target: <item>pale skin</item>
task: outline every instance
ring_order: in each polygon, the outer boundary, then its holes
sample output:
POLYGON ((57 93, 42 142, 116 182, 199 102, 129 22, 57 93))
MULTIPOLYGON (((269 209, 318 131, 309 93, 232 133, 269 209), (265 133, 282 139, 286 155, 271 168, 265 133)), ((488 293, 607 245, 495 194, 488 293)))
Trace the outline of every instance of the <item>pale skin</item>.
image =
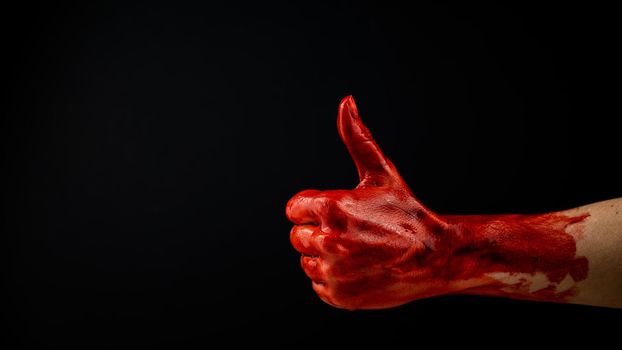
POLYGON ((483 215, 455 216, 438 214, 424 206, 414 195, 391 161, 384 155, 359 116, 352 97, 348 96, 339 104, 338 130, 356 165, 360 180, 358 186, 352 190, 301 191, 287 203, 286 214, 295 225, 290 234, 291 243, 301 254, 301 266, 312 282, 313 288, 321 299, 334 306, 347 309, 378 309, 398 306, 414 300, 446 294, 472 294, 538 301, 569 303, 622 308, 622 198, 605 201, 559 212, 531 215, 483 215))
POLYGON ((578 283, 578 293, 569 300, 573 303, 622 308, 622 198, 618 198, 591 204, 564 211, 567 215, 575 215, 581 212, 588 212, 590 216, 583 222, 575 225, 583 225, 583 232, 578 234, 571 225, 566 232, 575 237, 577 248, 577 255, 587 256, 589 263, 589 271, 587 279, 578 283))

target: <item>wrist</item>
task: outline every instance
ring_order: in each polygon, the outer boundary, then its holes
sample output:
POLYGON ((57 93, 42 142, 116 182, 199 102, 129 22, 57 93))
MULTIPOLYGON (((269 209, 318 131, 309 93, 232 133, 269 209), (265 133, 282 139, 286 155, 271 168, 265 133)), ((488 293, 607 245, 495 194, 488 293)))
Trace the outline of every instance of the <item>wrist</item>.
POLYGON ((451 270, 459 271, 450 283, 452 292, 458 293, 499 296, 522 299, 565 302, 576 293, 576 283, 587 278, 588 262, 585 257, 576 256, 576 243, 574 237, 567 232, 570 227, 581 223, 588 215, 568 216, 557 213, 536 215, 447 216, 453 235, 453 242, 449 262, 451 270))

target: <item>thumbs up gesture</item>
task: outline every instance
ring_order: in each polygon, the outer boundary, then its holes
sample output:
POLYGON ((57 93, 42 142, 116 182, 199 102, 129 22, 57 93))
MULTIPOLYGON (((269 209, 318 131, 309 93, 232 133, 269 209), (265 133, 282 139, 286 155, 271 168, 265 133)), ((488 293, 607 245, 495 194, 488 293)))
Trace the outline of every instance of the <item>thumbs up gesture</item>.
POLYGON ((587 219, 598 214, 603 206, 614 208, 613 204, 600 204, 558 212, 526 215, 436 215, 416 199, 392 162, 384 155, 359 116, 353 97, 347 96, 340 104, 337 124, 339 133, 357 166, 360 182, 354 189, 325 191, 307 190, 297 194, 287 203, 286 214, 295 225, 290 234, 291 243, 301 254, 301 265, 321 299, 334 306, 349 309, 368 309, 393 307, 416 299, 445 294, 473 294, 543 301, 591 303, 602 305, 611 305, 588 293, 600 293, 601 287, 581 291, 581 284, 588 281, 589 258, 578 253, 577 240, 584 236, 584 228, 592 224, 587 219))
POLYGON ((334 190, 328 191, 306 190, 295 195, 287 204, 286 215, 295 225, 291 231, 290 238, 295 249, 301 253, 301 265, 307 275, 311 278, 313 287, 322 300, 334 306, 349 309, 367 309, 392 307, 420 298, 445 293, 450 287, 446 279, 445 262, 450 255, 445 248, 454 237, 447 232, 450 226, 439 217, 425 207, 415 198, 391 161, 385 156, 360 118, 353 98, 349 95, 340 102, 337 125, 340 136, 350 153, 357 168, 360 179, 358 186, 351 190, 334 190))

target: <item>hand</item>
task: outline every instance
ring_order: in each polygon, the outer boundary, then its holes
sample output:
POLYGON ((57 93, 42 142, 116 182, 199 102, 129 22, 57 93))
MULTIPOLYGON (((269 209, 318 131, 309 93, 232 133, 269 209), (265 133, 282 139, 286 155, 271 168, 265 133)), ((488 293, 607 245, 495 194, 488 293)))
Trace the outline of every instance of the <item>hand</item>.
POLYGON ((451 226, 421 204, 414 196, 390 160, 386 158, 359 117, 353 98, 349 95, 340 103, 338 117, 338 130, 357 167, 360 181, 356 189, 326 191, 308 190, 298 193, 287 203, 286 214, 295 225, 291 231, 290 238, 295 249, 301 253, 301 265, 307 275, 311 278, 313 287, 322 300, 334 306, 349 309, 367 309, 392 307, 420 298, 446 293, 454 288, 451 283, 453 271, 448 260, 459 241, 451 226))
POLYGON ((589 263, 587 257, 577 254, 576 240, 584 236, 585 220, 593 214, 583 209, 534 215, 500 215, 440 216, 429 210, 416 199, 394 166, 384 155, 359 117, 353 98, 349 96, 343 99, 339 107, 338 130, 358 169, 360 182, 355 189, 326 191, 309 190, 298 193, 287 203, 286 214, 295 225, 290 234, 292 245, 302 254, 301 263, 306 274, 311 278, 314 290, 326 302, 337 307, 352 309, 385 308, 400 305, 415 299, 450 293, 474 294, 544 301, 614 304, 605 300, 585 301, 585 296, 580 294, 579 283, 587 279, 589 263))

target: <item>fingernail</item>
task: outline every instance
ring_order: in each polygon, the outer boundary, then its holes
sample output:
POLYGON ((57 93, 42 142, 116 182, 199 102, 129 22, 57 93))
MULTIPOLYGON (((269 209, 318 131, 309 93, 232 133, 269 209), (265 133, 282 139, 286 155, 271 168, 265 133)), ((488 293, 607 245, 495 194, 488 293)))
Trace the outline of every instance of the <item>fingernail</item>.
POLYGON ((347 105, 349 113, 352 118, 357 119, 359 118, 358 112, 356 104, 352 95, 348 95, 350 96, 347 96, 347 105))

